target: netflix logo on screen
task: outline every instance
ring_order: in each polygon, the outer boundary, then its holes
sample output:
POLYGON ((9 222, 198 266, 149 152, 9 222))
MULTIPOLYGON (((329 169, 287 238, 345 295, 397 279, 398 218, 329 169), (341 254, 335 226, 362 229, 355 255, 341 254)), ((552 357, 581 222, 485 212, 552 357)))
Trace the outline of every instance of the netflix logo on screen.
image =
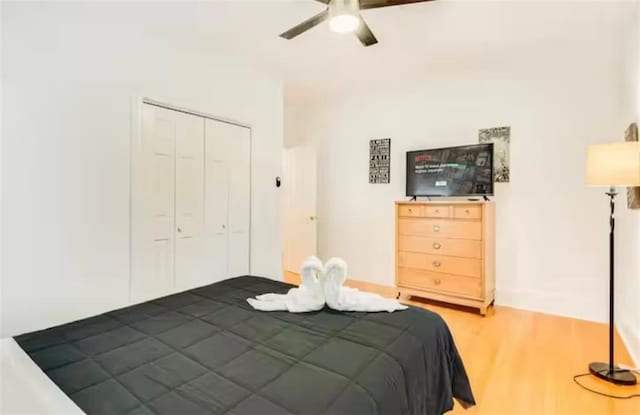
POLYGON ((419 155, 416 155, 415 158, 415 162, 417 163, 426 161, 430 161, 434 160, 434 155, 432 154, 423 154, 419 155))

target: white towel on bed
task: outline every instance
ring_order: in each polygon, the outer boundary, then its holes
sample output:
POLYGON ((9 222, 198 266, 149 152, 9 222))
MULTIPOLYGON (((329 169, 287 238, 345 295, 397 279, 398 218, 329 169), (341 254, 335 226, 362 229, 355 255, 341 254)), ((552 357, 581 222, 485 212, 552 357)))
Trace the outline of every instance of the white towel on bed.
POLYGON ((326 303, 330 308, 340 311, 375 312, 385 311, 390 312, 407 309, 408 307, 393 299, 383 297, 377 294, 359 291, 358 289, 342 286, 347 276, 347 266, 346 262, 339 258, 332 258, 325 264, 324 273, 324 295, 326 303))
POLYGON ((255 299, 251 298, 246 300, 254 309, 262 311, 287 311, 296 313, 300 313, 321 310, 324 306, 325 302, 323 290, 323 266, 321 261, 317 257, 313 256, 306 259, 302 266, 301 273, 301 284, 299 287, 290 289, 286 294, 268 294, 258 295, 255 299))

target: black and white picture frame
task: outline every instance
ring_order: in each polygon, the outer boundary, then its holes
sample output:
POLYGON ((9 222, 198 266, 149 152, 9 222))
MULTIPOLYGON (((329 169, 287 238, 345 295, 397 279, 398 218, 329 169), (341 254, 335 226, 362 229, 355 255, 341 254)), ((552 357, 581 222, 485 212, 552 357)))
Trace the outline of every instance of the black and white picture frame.
POLYGON ((369 183, 374 184, 380 184, 378 183, 386 184, 390 183, 390 149, 391 141, 389 137, 384 139, 378 139, 370 140, 369 147, 370 152, 369 161, 369 183))
POLYGON ((500 127, 484 129, 479 130, 479 143, 494 143, 494 156, 493 160, 494 168, 494 182, 510 182, 510 127, 500 127))
MULTIPOLYGON (((627 201, 629 209, 640 209, 640 187, 627 187, 627 201)), ((639 141, 638 126, 635 122, 628 126, 625 132, 625 141, 635 142, 639 141)))

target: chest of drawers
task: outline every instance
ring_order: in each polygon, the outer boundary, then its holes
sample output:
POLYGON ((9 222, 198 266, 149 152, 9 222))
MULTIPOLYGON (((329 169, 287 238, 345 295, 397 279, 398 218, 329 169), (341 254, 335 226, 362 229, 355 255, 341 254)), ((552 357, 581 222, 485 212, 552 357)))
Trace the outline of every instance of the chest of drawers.
POLYGON ((401 295, 412 295, 450 303, 478 308, 481 314, 485 316, 487 307, 493 302, 495 293, 495 208, 493 202, 460 202, 396 202, 395 216, 396 226, 395 262, 396 268, 396 283, 401 295))

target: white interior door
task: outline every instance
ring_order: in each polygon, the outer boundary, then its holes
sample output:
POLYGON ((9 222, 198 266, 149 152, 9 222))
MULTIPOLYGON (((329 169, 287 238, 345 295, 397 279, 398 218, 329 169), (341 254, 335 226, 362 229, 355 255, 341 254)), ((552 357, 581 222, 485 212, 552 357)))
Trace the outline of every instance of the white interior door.
POLYGON ((208 284, 209 277, 204 259, 204 151, 205 119, 197 116, 176 112, 176 152, 175 156, 176 182, 175 215, 176 219, 175 248, 175 274, 176 288, 180 291, 208 284))
POLYGON ((133 252, 131 289, 133 301, 142 301, 171 293, 174 288, 174 240, 175 161, 176 121, 175 112, 143 104, 142 115, 142 130, 133 148, 134 156, 132 212, 132 246, 133 252))
POLYGON ((206 252, 210 259, 214 281, 249 274, 250 223, 250 129, 223 122, 207 119, 205 139, 205 160, 206 164, 205 181, 205 226, 207 230, 206 252))
POLYGON ((315 149, 310 146, 298 146, 284 150, 284 176, 283 185, 285 192, 285 232, 284 265, 287 271, 298 273, 305 258, 311 255, 316 255, 317 247, 316 186, 316 156, 315 149))

